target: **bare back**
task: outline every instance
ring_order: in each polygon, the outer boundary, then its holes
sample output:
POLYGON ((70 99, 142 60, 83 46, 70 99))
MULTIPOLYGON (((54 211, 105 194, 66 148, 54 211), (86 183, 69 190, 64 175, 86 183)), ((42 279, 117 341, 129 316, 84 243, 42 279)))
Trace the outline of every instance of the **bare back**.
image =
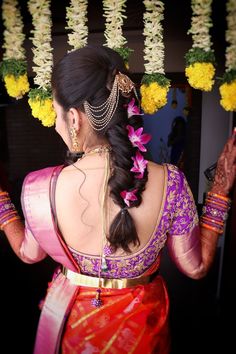
MULTIPOLYGON (((101 190, 104 178, 104 167, 105 163, 103 158, 98 156, 89 156, 75 164, 64 168, 60 174, 57 181, 55 193, 55 202, 58 225, 62 235, 68 245, 79 252, 91 255, 100 255, 102 238, 102 225, 101 190)), ((132 251, 136 252, 146 244, 155 230, 162 205, 164 192, 165 178, 164 168, 152 162, 148 162, 148 180, 145 190, 142 194, 142 202, 139 207, 128 209, 134 220, 140 241, 140 246, 135 248, 131 246, 132 251)), ((115 216, 120 209, 109 196, 108 200, 107 231, 115 216)), ((116 255, 120 255, 124 254, 123 249, 117 250, 116 255)))

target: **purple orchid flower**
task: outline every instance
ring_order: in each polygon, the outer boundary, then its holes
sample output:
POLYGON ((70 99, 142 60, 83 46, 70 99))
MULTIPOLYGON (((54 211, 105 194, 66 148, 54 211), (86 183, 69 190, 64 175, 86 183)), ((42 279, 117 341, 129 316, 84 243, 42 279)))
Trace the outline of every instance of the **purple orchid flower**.
POLYGON ((142 134, 143 130, 143 127, 139 128, 136 131, 131 125, 127 125, 126 127, 128 131, 128 135, 129 139, 134 147, 138 147, 140 151, 145 152, 148 150, 144 147, 144 144, 147 144, 151 139, 151 135, 146 133, 142 134))
POLYGON ((125 190, 120 193, 121 196, 124 200, 125 204, 129 207, 130 205, 130 201, 135 201, 137 200, 137 196, 135 194, 137 191, 137 189, 132 189, 134 190, 130 191, 125 190))
POLYGON ((134 162, 134 164, 130 171, 135 172, 133 173, 138 173, 135 177, 139 179, 142 179, 146 168, 146 166, 148 162, 149 161, 145 160, 141 153, 138 150, 135 157, 132 157, 132 159, 134 162))
POLYGON ((133 97, 130 102, 128 104, 127 110, 128 114, 128 118, 132 117, 134 115, 143 115, 143 113, 140 113, 140 111, 139 107, 135 105, 135 100, 133 97))

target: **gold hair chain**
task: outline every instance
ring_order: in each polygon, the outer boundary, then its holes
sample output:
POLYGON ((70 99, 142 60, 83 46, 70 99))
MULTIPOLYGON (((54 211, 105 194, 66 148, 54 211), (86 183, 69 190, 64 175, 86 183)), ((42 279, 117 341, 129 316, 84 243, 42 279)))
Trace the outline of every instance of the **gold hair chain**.
POLYGON ((109 97, 101 105, 97 106, 93 106, 87 101, 84 102, 84 109, 86 114, 88 118, 89 123, 94 130, 100 131, 107 127, 113 116, 117 108, 119 100, 119 91, 124 95, 130 94, 129 93, 136 88, 131 79, 126 75, 119 72, 115 77, 114 81, 109 97))

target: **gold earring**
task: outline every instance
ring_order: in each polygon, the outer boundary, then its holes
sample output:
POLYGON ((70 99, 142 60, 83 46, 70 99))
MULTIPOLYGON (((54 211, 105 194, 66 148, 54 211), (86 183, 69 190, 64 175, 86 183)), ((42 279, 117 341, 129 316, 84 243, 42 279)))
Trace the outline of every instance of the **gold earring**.
POLYGON ((75 153, 80 152, 80 149, 77 136, 76 129, 74 128, 70 128, 70 133, 72 144, 72 148, 74 149, 71 151, 75 153))

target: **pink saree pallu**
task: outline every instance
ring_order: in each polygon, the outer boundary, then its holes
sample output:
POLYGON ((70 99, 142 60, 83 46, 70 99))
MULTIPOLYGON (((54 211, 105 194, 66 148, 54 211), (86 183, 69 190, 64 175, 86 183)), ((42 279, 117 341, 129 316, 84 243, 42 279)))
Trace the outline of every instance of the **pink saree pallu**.
MULTIPOLYGON (((69 269, 73 271, 78 271, 78 267, 71 256, 62 238, 57 234, 52 213, 50 201, 50 195, 52 186, 52 182, 62 168, 62 166, 52 167, 30 173, 26 178, 23 185, 21 201, 27 226, 42 249, 57 262, 62 264, 69 269)), ((74 285, 60 273, 52 282, 45 299, 39 322, 34 351, 34 354, 53 354, 59 352, 60 338, 61 333, 65 319, 66 314, 69 310, 73 302, 74 297, 78 289, 77 285, 74 285)))
POLYGON ((35 344, 34 350, 34 354, 51 354, 60 352, 60 340, 67 314, 70 310, 71 306, 73 305, 74 299, 77 293, 78 287, 69 283, 71 282, 60 273, 52 283, 48 291, 43 307, 40 318, 38 328, 35 344))

